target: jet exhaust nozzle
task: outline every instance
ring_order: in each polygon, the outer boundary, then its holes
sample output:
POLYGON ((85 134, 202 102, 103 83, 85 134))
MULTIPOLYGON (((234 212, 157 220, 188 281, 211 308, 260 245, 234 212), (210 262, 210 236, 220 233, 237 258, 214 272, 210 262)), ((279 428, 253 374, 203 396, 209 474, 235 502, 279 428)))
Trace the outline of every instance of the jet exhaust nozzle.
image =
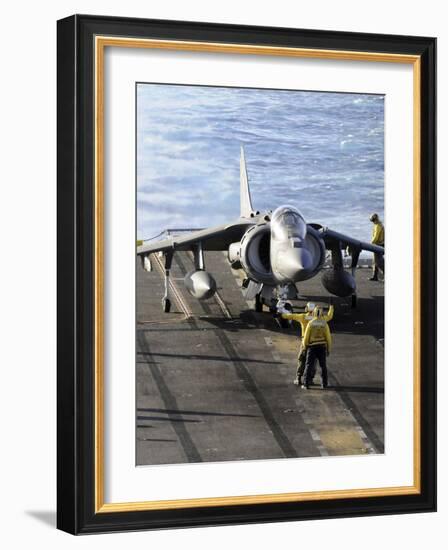
POLYGON ((197 299, 201 300, 205 300, 213 296, 216 291, 216 282, 212 275, 203 270, 194 270, 187 273, 184 278, 184 283, 186 288, 191 295, 197 299))

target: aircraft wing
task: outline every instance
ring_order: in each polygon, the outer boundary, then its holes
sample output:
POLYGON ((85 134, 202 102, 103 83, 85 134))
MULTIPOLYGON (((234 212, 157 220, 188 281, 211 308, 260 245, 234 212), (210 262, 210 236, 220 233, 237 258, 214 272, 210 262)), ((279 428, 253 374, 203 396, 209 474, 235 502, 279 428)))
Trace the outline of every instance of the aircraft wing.
POLYGON ((327 228, 321 228, 318 232, 323 239, 327 248, 331 249, 339 241, 341 248, 351 247, 358 251, 363 250, 369 251, 375 253, 384 254, 384 247, 361 241, 358 240, 327 228))
POLYGON ((162 251, 162 252, 175 251, 186 251, 191 250, 194 245, 201 242, 203 251, 222 251, 227 250, 230 244, 240 240, 248 228, 255 223, 253 219, 248 219, 240 218, 234 222, 212 228, 194 231, 183 235, 174 235, 164 239, 152 242, 148 242, 137 248, 137 255, 142 255, 162 251))

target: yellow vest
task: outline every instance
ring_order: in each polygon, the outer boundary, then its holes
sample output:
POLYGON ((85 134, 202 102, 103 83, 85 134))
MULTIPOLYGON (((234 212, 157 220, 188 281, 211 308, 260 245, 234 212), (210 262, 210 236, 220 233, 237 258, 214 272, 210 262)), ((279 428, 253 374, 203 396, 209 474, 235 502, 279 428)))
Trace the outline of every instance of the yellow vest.
POLYGON ((326 345, 328 351, 330 351, 332 342, 331 338, 331 334, 327 323, 325 319, 321 318, 314 318, 307 326, 303 340, 303 346, 306 348, 310 346, 317 345, 326 345))
POLYGON ((374 224, 371 243, 374 244, 381 246, 384 246, 384 238, 385 232, 384 227, 382 223, 378 221, 378 222, 374 223, 374 224))
MULTIPOLYGON (((303 338, 307 327, 309 323, 314 318, 312 313, 302 313, 300 314, 283 314, 281 315, 283 319, 295 321, 301 324, 301 334, 303 338)), ((326 321, 331 321, 333 317, 334 310, 334 306, 332 304, 329 309, 327 314, 322 316, 321 318, 326 321)))

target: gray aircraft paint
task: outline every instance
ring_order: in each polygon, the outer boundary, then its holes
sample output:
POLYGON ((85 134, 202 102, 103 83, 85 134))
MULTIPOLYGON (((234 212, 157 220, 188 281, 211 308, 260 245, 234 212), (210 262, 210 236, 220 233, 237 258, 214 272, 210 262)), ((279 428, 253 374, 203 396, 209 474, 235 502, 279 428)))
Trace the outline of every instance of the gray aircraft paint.
POLYGON ((138 247, 137 254, 142 257, 145 265, 149 254, 157 252, 162 253, 165 259, 166 279, 166 287, 165 300, 168 296, 168 277, 173 254, 177 251, 193 251, 197 270, 186 275, 185 286, 191 294, 199 299, 207 299, 213 295, 216 287, 213 276, 207 272, 204 257, 204 251, 211 250, 228 251, 230 265, 237 259, 245 270, 248 282, 276 287, 278 301, 286 299, 295 283, 314 277, 322 269, 325 258, 325 249, 330 250, 332 255, 332 268, 330 273, 326 273, 321 282, 328 291, 339 296, 346 296, 355 292, 356 286, 353 277, 342 268, 342 249, 351 248, 353 273, 362 249, 383 255, 385 248, 361 241, 315 224, 307 224, 297 209, 287 205, 277 208, 273 213, 269 211, 261 213, 254 210, 251 202, 249 182, 243 148, 241 146, 240 171, 240 183, 241 217, 234 221, 217 227, 197 231, 181 236, 173 236, 138 247))

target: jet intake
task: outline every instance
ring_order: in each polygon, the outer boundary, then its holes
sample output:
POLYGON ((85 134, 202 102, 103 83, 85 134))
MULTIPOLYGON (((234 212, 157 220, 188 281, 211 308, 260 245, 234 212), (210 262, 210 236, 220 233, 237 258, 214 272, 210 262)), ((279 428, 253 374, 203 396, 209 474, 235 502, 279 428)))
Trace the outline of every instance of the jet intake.
POLYGON ((228 251, 228 260, 231 265, 233 269, 241 269, 242 265, 241 264, 241 256, 240 258, 241 250, 241 243, 239 242, 235 242, 231 244, 230 245, 228 251))
POLYGON ((259 283, 273 284, 273 277, 270 262, 270 224, 263 223, 258 225, 250 227, 246 232, 243 237, 240 244, 239 257, 237 258, 236 254, 237 248, 232 244, 229 250, 229 261, 238 259, 241 265, 249 278, 259 283))
POLYGON ((205 300, 213 296, 216 291, 216 282, 211 274, 204 270, 194 270, 187 273, 184 278, 184 283, 186 288, 191 295, 197 299, 201 300, 205 300))
POLYGON ((332 294, 341 297, 351 296, 356 291, 356 283, 353 276, 345 270, 339 268, 337 269, 332 269, 324 270, 322 276, 322 283, 326 290, 332 294))

